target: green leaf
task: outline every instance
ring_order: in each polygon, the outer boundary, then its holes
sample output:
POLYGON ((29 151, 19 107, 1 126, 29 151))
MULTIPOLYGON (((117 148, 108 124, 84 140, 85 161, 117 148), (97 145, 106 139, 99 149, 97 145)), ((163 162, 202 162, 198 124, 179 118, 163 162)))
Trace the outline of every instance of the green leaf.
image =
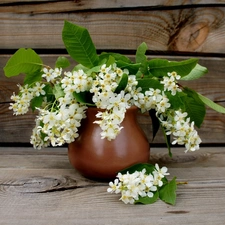
POLYGON ((182 100, 182 98, 186 96, 187 95, 182 92, 177 92, 176 95, 172 95, 170 91, 166 91, 165 93, 169 100, 170 105, 171 103, 171 108, 173 108, 175 110, 181 109, 185 109, 185 106, 182 100))
POLYGON ((65 57, 61 56, 57 58, 55 65, 56 68, 65 68, 70 66, 70 61, 65 57))
POLYGON ((74 66, 75 67, 71 70, 73 71, 84 70, 82 71, 86 72, 94 68, 96 67, 94 67, 90 69, 86 67, 81 64, 76 64, 78 65, 74 66))
POLYGON ((44 88, 42 89, 44 90, 46 94, 44 95, 47 97, 47 101, 49 102, 53 102, 55 98, 55 95, 53 93, 53 89, 51 85, 50 84, 46 84, 44 88))
POLYGON ((162 187, 159 191, 159 198, 163 201, 169 204, 175 205, 176 199, 176 192, 177 186, 176 181, 176 177, 174 177, 171 181, 164 185, 162 187))
POLYGON ((130 174, 135 172, 136 171, 143 171, 141 170, 146 169, 146 173, 148 174, 152 173, 155 169, 155 166, 151 164, 145 163, 138 163, 140 164, 135 164, 127 168, 124 168, 126 169, 119 171, 123 174, 127 173, 128 171, 130 174))
POLYGON ((163 84, 161 84, 159 80, 152 78, 144 78, 142 79, 137 79, 138 83, 137 87, 141 87, 142 88, 142 92, 145 93, 145 91, 148 91, 149 89, 150 88, 162 90, 164 90, 164 88, 163 84))
POLYGON ((128 81, 128 76, 125 72, 120 79, 120 80, 117 87, 114 92, 119 94, 120 92, 126 88, 128 81))
POLYGON ((160 123, 159 120, 156 115, 156 111, 153 109, 152 108, 149 112, 150 117, 151 117, 153 132, 153 136, 152 141, 153 141, 160 127, 160 123))
POLYGON ((157 77, 162 77, 166 75, 167 75, 168 72, 172 72, 174 71, 182 77, 188 75, 196 65, 198 61, 198 59, 190 59, 178 62, 179 61, 169 61, 165 59, 153 59, 149 61, 149 63, 150 73, 157 77))
POLYGON ((107 61, 106 66, 106 67, 110 67, 109 66, 114 64, 115 62, 115 58, 114 57, 110 55, 107 61))
POLYGON ((98 73, 100 70, 101 66, 96 66, 86 71, 87 76, 88 75, 91 75, 93 73, 98 73))
POLYGON ((65 94, 60 84, 55 84, 52 90, 54 95, 55 95, 56 100, 57 99, 61 97, 64 97, 65 94))
POLYGON ((36 96, 38 97, 34 97, 31 101, 31 108, 33 112, 36 108, 37 106, 37 108, 41 107, 41 106, 43 102, 43 96, 36 96))
POLYGON ((186 97, 183 98, 183 101, 185 105, 185 110, 188 114, 189 118, 190 116, 191 121, 194 121, 196 126, 197 126, 199 129, 204 119, 206 113, 206 109, 204 104, 197 93, 189 88, 185 87, 183 91, 187 94, 186 97))
POLYGON ((202 66, 198 64, 196 64, 196 65, 191 72, 187 75, 181 78, 181 80, 193 80, 198 79, 204 75, 208 72, 207 68, 202 66))
POLYGON ((136 54, 136 63, 141 63, 146 61, 146 59, 147 59, 145 54, 147 49, 148 49, 147 45, 144 41, 137 49, 136 54))
POLYGON ((86 67, 91 68, 98 65, 99 59, 98 55, 97 54, 96 49, 93 43, 89 33, 87 29, 83 27, 73 24, 67 21, 65 21, 64 26, 62 33, 62 38, 64 42, 64 44, 69 54, 74 60, 83 65, 86 67))
POLYGON ((139 197, 139 199, 135 201, 135 204, 141 203, 142 204, 146 204, 144 205, 148 204, 152 204, 158 200, 159 198, 159 192, 158 191, 154 192, 153 198, 152 196, 151 198, 147 196, 145 197, 139 197))
POLYGON ((106 58, 106 62, 108 60, 111 55, 116 61, 122 61, 130 64, 131 63, 132 63, 130 59, 127 57, 121 54, 117 53, 110 53, 102 52, 99 57, 99 61, 104 61, 106 58))
POLYGON ((33 72, 35 73, 29 74, 30 73, 26 74, 26 75, 24 79, 24 85, 26 84, 30 85, 40 81, 42 80, 42 72, 38 70, 39 71, 33 72))
POLYGON ((198 96, 202 102, 214 110, 220 113, 221 113, 225 114, 225 108, 220 105, 217 104, 211 100, 204 96, 198 93, 198 96))
POLYGON ((136 74, 136 80, 141 79, 143 79, 143 74, 141 70, 139 68, 139 70, 136 74))
POLYGON ((81 103, 83 103, 90 106, 94 106, 94 103, 92 101, 93 94, 88 91, 83 91, 85 92, 78 92, 80 93, 74 92, 73 93, 74 99, 75 97, 77 101, 81 103))
POLYGON ((31 74, 36 73, 36 72, 41 70, 42 66, 42 61, 38 54, 34 51, 34 50, 30 49, 21 48, 15 52, 13 56, 9 59, 5 67, 3 68, 6 76, 9 77, 16 76, 22 73, 29 74, 31 74))
POLYGON ((130 75, 133 75, 131 74, 135 75, 138 71, 140 67, 140 63, 136 64, 124 62, 125 61, 118 60, 117 62, 117 66, 122 69, 128 69, 130 75))
POLYGON ((171 148, 170 135, 166 135, 165 128, 161 125, 162 132, 163 132, 166 143, 168 149, 168 153, 171 158, 172 156, 171 148))
POLYGON ((150 78, 154 76, 149 72, 149 70, 148 61, 144 61, 146 62, 142 62, 139 69, 138 74, 137 72, 136 77, 137 79, 142 77, 143 78, 150 78))

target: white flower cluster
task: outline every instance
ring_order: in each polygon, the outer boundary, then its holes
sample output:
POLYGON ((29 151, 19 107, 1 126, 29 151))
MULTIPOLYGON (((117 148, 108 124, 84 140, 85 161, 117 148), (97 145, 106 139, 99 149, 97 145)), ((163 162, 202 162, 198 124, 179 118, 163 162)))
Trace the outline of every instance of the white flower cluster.
POLYGON ((135 95, 137 96, 135 103, 136 106, 140 108, 142 112, 148 111, 151 109, 155 109, 158 115, 159 114, 163 114, 169 109, 171 105, 167 96, 166 96, 164 92, 165 90, 166 91, 170 91, 172 95, 176 95, 177 92, 181 92, 182 91, 179 87, 176 81, 180 79, 180 75, 179 75, 175 72, 174 72, 166 74, 169 76, 164 76, 162 81, 160 83, 164 84, 164 91, 156 89, 151 88, 143 94, 142 92, 141 94, 141 90, 139 87, 139 91, 137 88, 135 95))
POLYGON ((88 83, 89 79, 83 78, 83 71, 79 70, 78 72, 74 71, 73 73, 69 72, 65 72, 63 79, 60 79, 61 75, 61 70, 57 69, 53 70, 44 68, 42 77, 47 79, 47 80, 61 85, 64 95, 60 97, 50 104, 46 103, 47 104, 44 109, 36 108, 39 110, 39 114, 36 119, 36 125, 33 131, 31 138, 31 144, 36 148, 40 148, 48 146, 51 144, 53 146, 60 146, 66 143, 70 143, 75 140, 78 136, 78 127, 80 127, 82 118, 85 118, 85 110, 87 107, 77 102, 73 95, 73 91, 82 91, 88 89, 88 83))
POLYGON ((43 72, 42 77, 48 82, 54 83, 57 82, 58 79, 56 79, 60 77, 62 72, 62 68, 54 68, 56 69, 48 68, 43 68, 43 72))
POLYGON ((101 137, 106 138, 109 140, 115 139, 118 134, 122 128, 120 125, 124 118, 126 110, 132 105, 132 97, 129 92, 134 89, 137 83, 135 76, 128 76, 128 85, 125 90, 120 91, 120 93, 116 93, 114 92, 118 86, 123 74, 127 74, 128 75, 129 71, 127 70, 122 70, 114 64, 108 67, 107 68, 105 64, 101 66, 100 71, 96 76, 91 88, 90 92, 94 94, 92 99, 95 104, 97 108, 104 109, 104 111, 101 111, 95 116, 99 119, 94 122, 102 128, 101 137))
POLYGON ((158 188, 162 186, 163 184, 162 178, 169 174, 166 167, 159 168, 158 164, 155 164, 155 170, 150 174, 146 174, 146 168, 141 171, 134 171, 136 172, 130 174, 128 171, 126 174, 117 173, 117 178, 113 181, 115 182, 110 182, 109 185, 110 186, 107 190, 107 192, 112 193, 121 194, 121 198, 118 200, 122 200, 125 204, 131 203, 129 204, 134 204, 136 200, 137 201, 138 201, 140 197, 148 197, 150 198, 154 196, 154 192, 156 192, 158 188))
POLYGON ((160 83, 164 84, 164 91, 158 89, 153 89, 151 88, 143 94, 144 93, 138 92, 136 94, 137 98, 134 104, 141 109, 142 112, 145 112, 155 108, 156 112, 156 115, 165 129, 167 135, 173 134, 174 139, 173 144, 185 145, 186 151, 193 151, 198 150, 201 140, 197 132, 194 127, 194 122, 190 122, 190 118, 186 116, 188 116, 187 112, 183 112, 180 110, 175 111, 170 108, 171 104, 170 104, 168 99, 164 92, 166 91, 170 91, 172 95, 176 95, 176 93, 182 91, 177 84, 176 81, 180 79, 180 76, 175 72, 171 72, 173 73, 168 73, 168 77, 164 76, 162 82, 160 83))
POLYGON ((91 88, 92 82, 92 77, 88 76, 84 72, 84 71, 80 69, 81 70, 70 72, 66 72, 64 73, 64 77, 61 81, 61 86, 66 94, 65 99, 69 99, 70 100, 73 94, 73 92, 79 93, 82 92, 87 91, 91 88))
POLYGON ((201 140, 197 132, 194 127, 194 122, 190 122, 190 118, 189 118, 187 113, 179 110, 175 111, 170 110, 164 118, 161 114, 160 122, 165 129, 167 135, 171 135, 172 134, 175 140, 171 143, 174 144, 185 145, 186 151, 194 151, 199 149, 199 145, 201 142, 201 140))
POLYGON ((134 103, 136 106, 140 108, 142 112, 145 112, 151 110, 149 109, 154 109, 159 113, 165 113, 165 112, 169 107, 170 109, 171 103, 170 105, 169 100, 167 97, 164 93, 160 91, 162 90, 150 88, 149 90, 144 93, 146 94, 141 93, 137 93, 138 98, 134 103))
POLYGON ((81 106, 80 104, 73 102, 75 103, 68 105, 70 106, 65 106, 61 105, 59 109, 55 111, 51 112, 48 110, 43 109, 39 109, 39 114, 36 119, 36 125, 33 131, 30 142, 36 148, 48 147, 51 143, 52 146, 60 146, 66 143, 70 143, 75 140, 78 136, 78 128, 81 124, 81 120, 85 117, 85 112, 86 106, 81 106))
MULTIPOLYGON (((126 110, 128 108, 132 105, 131 101, 131 95, 123 90, 118 94, 114 92, 117 87, 122 75, 125 73, 128 75, 128 70, 122 70, 115 65, 107 67, 104 63, 101 67, 99 72, 95 74, 95 79, 93 80, 92 76, 89 76, 82 70, 70 72, 65 72, 62 77, 62 70, 57 68, 55 70, 46 68, 43 69, 42 78, 53 85, 57 84, 62 89, 63 93, 60 97, 53 102, 43 102, 44 107, 37 108, 39 112, 39 114, 36 119, 36 124, 31 137, 31 142, 35 148, 41 148, 50 145, 55 146, 74 141, 78 136, 77 129, 80 125, 81 120, 85 117, 85 110, 87 107, 77 102, 73 94, 74 92, 78 93, 86 91, 93 93, 93 103, 100 109, 104 109, 104 112, 99 112, 96 116, 96 123, 99 124, 102 129, 101 136, 110 140, 114 139, 121 130, 120 123, 123 121, 126 110)), ((27 112, 30 105, 30 101, 34 96, 45 95, 43 88, 45 87, 44 82, 40 85, 38 81, 32 89, 26 86, 20 88, 20 95, 24 98, 23 92, 25 88, 27 88, 26 92, 30 94, 29 102, 26 105, 26 111, 23 109, 23 113, 27 112), (35 87, 39 92, 35 91, 35 87)), ((135 76, 129 76, 126 90, 132 90, 137 84, 135 76)), ((11 107, 17 115, 22 114, 17 111, 24 106, 18 100, 17 103, 11 107)), ((20 96, 14 96, 13 98, 14 102, 20 96)))
POLYGON ((179 87, 177 83, 177 81, 182 77, 175 72, 171 72, 173 73, 168 73, 168 76, 164 76, 163 79, 164 80, 159 83, 162 83, 164 86, 164 91, 168 90, 169 92, 170 90, 172 95, 176 95, 176 92, 180 92, 182 91, 179 87))
POLYGON ((11 100, 15 101, 13 102, 15 103, 10 103, 10 105, 9 109, 12 109, 14 113, 14 115, 21 115, 26 114, 29 110, 30 104, 32 99, 36 96, 44 95, 45 93, 46 92, 42 89, 46 86, 45 85, 40 83, 41 82, 37 82, 31 87, 30 88, 27 84, 23 86, 19 85, 18 84, 19 90, 20 95, 15 95, 15 93, 11 96, 11 100))
POLYGON ((190 122, 186 112, 170 109, 171 105, 168 98, 165 93, 169 91, 173 95, 181 91, 177 82, 181 77, 175 72, 169 73, 163 78, 161 82, 164 86, 164 90, 150 88, 143 93, 141 87, 137 87, 138 83, 135 75, 130 75, 127 69, 122 70, 115 64, 109 66, 103 65, 95 68, 92 72, 87 74, 81 68, 77 71, 67 72, 62 73, 62 69, 57 68, 53 69, 49 68, 43 68, 42 81, 29 85, 19 86, 19 94, 10 96, 14 103, 10 103, 10 107, 14 112, 15 115, 21 115, 27 113, 31 105, 31 101, 36 97, 42 97, 42 105, 38 107, 39 114, 36 119, 36 124, 31 137, 31 142, 35 148, 41 148, 50 144, 54 146, 72 142, 78 136, 77 129, 80 125, 81 120, 85 117, 85 112, 87 105, 78 102, 73 94, 88 91, 92 96, 91 102, 100 110, 97 114, 95 123, 99 125, 102 129, 101 138, 106 138, 109 140, 115 139, 122 129, 121 123, 124 119, 126 110, 135 104, 143 113, 152 109, 156 110, 156 115, 165 129, 167 135, 173 134, 174 140, 172 144, 186 145, 186 151, 193 151, 199 149, 200 139, 197 132, 194 128, 194 122, 190 122), (129 79, 126 86, 123 90, 116 91, 124 75, 129 79), (48 99, 49 95, 48 90, 49 86, 54 89, 50 95, 53 95, 54 91, 58 93, 48 99))

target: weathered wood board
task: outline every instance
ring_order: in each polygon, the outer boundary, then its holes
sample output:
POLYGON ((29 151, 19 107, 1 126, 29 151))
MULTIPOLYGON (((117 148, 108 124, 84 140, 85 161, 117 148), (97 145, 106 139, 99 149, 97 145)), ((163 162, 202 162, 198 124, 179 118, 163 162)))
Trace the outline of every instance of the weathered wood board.
POLYGON ((0 31, 1 29, 0 40, 0 49, 16 49, 20 47, 27 47, 43 49, 64 49, 61 37, 61 33, 64 21, 65 19, 88 28, 95 44, 98 49, 108 49, 133 50, 145 40, 150 50, 157 51, 180 51, 191 52, 195 51, 202 52, 225 53, 224 36, 225 26, 224 19, 225 7, 203 7, 180 7, 171 8, 167 7, 150 9, 129 8, 125 10, 108 8, 104 10, 100 9, 70 12, 63 11, 63 7, 59 6, 60 12, 55 12, 53 8, 49 8, 45 6, 38 10, 43 10, 47 9, 47 11, 39 12, 34 10, 39 8, 38 5, 28 5, 24 4, 20 7, 16 6, 8 8, 0 5, 1 18, 0 31))

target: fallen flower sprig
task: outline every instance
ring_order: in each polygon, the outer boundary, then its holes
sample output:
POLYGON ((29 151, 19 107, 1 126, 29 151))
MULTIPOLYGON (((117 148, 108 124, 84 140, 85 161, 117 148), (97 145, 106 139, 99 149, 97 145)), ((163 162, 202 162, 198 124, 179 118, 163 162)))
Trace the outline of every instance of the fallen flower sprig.
POLYGON ((177 185, 176 180, 176 176, 169 182, 165 176, 169 175, 167 167, 159 168, 158 164, 153 165, 149 164, 137 164, 133 166, 118 173, 114 182, 111 181, 107 190, 107 192, 112 193, 121 194, 121 198, 119 200, 123 201, 126 204, 135 204, 139 203, 146 204, 151 204, 155 202, 160 199, 169 204, 174 205, 176 200, 176 189, 177 185))

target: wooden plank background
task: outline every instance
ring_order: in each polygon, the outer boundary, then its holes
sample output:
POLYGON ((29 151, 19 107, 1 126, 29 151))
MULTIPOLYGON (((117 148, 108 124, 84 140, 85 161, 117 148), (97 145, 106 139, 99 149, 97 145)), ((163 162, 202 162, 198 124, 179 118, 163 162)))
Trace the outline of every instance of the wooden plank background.
MULTIPOLYGON (((0 5, 0 109, 0 145, 11 145, 15 143, 26 144, 29 140, 35 115, 31 113, 24 116, 15 117, 8 109, 12 92, 17 91, 17 85, 23 78, 5 78, 2 69, 10 56, 20 47, 27 47, 35 49, 43 58, 46 64, 53 65, 58 55, 66 54, 61 37, 62 28, 65 19, 88 28, 95 44, 99 52, 103 50, 121 52, 132 58, 138 45, 145 41, 149 48, 148 54, 149 58, 160 57, 179 60, 189 57, 199 57, 201 64, 208 67, 209 73, 203 78, 188 85, 215 101, 225 106, 225 34, 225 1, 198 0, 194 1, 164 0, 136 0, 100 1, 102 0, 52 1, 48 0, 34 1, 27 0, 20 2, 9 0, 1 0, 0 5)), ((209 145, 225 144, 225 116, 208 109, 205 122, 199 132, 203 142, 209 145)), ((151 132, 150 121, 147 115, 140 115, 139 120, 141 125, 148 135, 151 142, 151 132)), ((159 133, 153 144, 164 143, 163 136, 159 133)))

